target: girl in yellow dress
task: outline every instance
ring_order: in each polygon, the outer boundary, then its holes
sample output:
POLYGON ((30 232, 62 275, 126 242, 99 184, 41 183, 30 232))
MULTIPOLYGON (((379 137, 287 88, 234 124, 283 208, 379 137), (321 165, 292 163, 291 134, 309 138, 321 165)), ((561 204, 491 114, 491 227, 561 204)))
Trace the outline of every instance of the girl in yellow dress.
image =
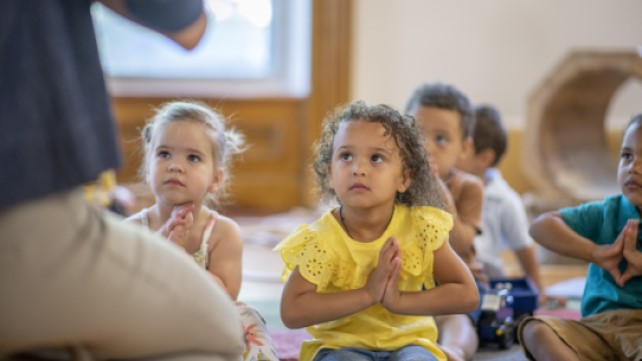
POLYGON ((451 215, 442 210, 442 190, 428 163, 421 133, 414 119, 386 105, 369 105, 357 100, 326 119, 320 141, 317 146, 314 166, 322 198, 334 198, 339 205, 326 213, 313 224, 300 226, 276 247, 285 262, 284 277, 287 281, 282 295, 281 316, 285 325, 291 328, 307 327, 313 339, 303 343, 300 360, 446 360, 437 343, 437 330, 432 316, 473 311, 477 305, 479 297, 472 274, 448 244, 448 235, 453 223, 451 215))

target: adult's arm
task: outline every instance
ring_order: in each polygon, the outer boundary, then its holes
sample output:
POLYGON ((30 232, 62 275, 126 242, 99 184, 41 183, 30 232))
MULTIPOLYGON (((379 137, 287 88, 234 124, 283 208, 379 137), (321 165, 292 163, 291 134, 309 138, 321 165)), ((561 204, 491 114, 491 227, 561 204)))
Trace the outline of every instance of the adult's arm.
POLYGON ((98 0, 103 4, 120 15, 130 20, 153 30, 169 38, 186 49, 193 49, 198 43, 202 37, 207 27, 207 19, 204 12, 202 0, 98 0))

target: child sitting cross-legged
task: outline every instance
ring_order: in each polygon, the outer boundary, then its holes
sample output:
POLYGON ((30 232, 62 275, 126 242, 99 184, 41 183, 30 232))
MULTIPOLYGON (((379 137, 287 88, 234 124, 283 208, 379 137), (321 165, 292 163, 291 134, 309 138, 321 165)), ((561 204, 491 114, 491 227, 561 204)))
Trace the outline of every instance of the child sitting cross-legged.
MULTIPOLYGON (((483 196, 483 186, 480 179, 457 168, 456 163, 472 151, 472 134, 474 127, 474 118, 472 106, 467 96, 453 85, 438 83, 427 83, 417 87, 409 99, 406 109, 407 113, 416 117, 418 124, 426 139, 425 146, 431 157, 430 161, 436 166, 439 177, 446 190, 448 208, 454 215, 454 225, 449 240, 455 250, 472 271, 478 284, 479 290, 483 292, 487 279, 482 266, 477 260, 474 245, 474 238, 481 230, 481 219, 483 196)), ((468 315, 460 314, 441 316, 436 319, 439 328, 440 344, 448 355, 449 360, 460 361, 471 359, 478 347, 479 342, 475 326, 482 312, 479 307, 468 315)))
POLYGON ((281 315, 285 325, 291 328, 307 327, 314 339, 304 342, 300 354, 300 360, 447 360, 437 343, 437 331, 433 315, 470 312, 478 305, 479 296, 471 273, 449 245, 448 238, 453 222, 451 215, 439 208, 443 203, 441 191, 429 166, 420 131, 414 119, 386 105, 369 105, 357 100, 326 119, 316 151, 315 169, 322 196, 336 199, 339 205, 326 213, 314 223, 300 226, 277 246, 286 265, 284 276, 287 280, 282 296, 281 315))
POLYGON ((617 177, 622 194, 609 196, 602 200, 543 214, 535 219, 530 228, 530 233, 536 242, 553 251, 589 262, 589 267, 581 303, 582 319, 575 321, 546 316, 538 316, 524 320, 520 325, 518 333, 526 357, 532 360, 642 360, 642 244, 638 238, 638 229, 642 207, 642 114, 638 114, 626 127, 621 145, 617 177))
MULTIPOLYGON (((226 173, 232 155, 243 151, 243 139, 240 133, 226 127, 225 118, 204 104, 190 101, 177 101, 164 104, 142 130, 142 136, 145 154, 140 171, 149 185, 155 198, 154 205, 129 217, 126 221, 140 224, 161 235, 181 248, 220 285, 227 291, 232 300, 236 301, 240 290, 242 278, 242 254, 243 246, 238 224, 208 207, 207 202, 216 203, 225 190, 226 173)), ((241 302, 236 302, 245 338, 244 360, 278 360, 264 321, 257 311, 241 302)))

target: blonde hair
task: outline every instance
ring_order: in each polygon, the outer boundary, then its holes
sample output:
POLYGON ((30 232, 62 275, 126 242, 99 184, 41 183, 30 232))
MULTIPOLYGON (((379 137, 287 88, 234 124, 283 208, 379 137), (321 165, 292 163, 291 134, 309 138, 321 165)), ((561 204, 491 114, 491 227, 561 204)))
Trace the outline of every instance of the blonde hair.
POLYGON ((202 125, 207 129, 212 131, 206 132, 212 143, 213 157, 226 174, 214 195, 207 198, 214 206, 218 206, 228 197, 227 188, 230 178, 228 171, 233 156, 241 153, 245 150, 243 134, 226 126, 227 120, 223 115, 203 103, 189 100, 167 102, 155 109, 155 115, 147 121, 141 132, 144 153, 142 163, 138 174, 144 181, 148 172, 154 152, 154 141, 160 132, 170 123, 185 121, 193 122, 202 125))

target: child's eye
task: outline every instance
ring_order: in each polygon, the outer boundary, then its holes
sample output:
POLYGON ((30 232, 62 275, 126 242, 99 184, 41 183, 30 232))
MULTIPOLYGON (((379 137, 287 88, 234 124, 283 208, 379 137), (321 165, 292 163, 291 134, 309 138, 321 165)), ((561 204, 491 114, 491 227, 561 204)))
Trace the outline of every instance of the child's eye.
POLYGON ((186 158, 191 162, 198 162, 202 159, 201 158, 199 155, 191 154, 186 158))
POLYGON ((448 138, 445 136, 441 135, 437 135, 435 138, 435 140, 436 144, 440 145, 444 145, 444 144, 448 143, 448 138))
POLYGON ((375 154, 371 156, 371 161, 375 163, 378 163, 383 161, 383 157, 382 156, 378 154, 375 154))
POLYGON ((622 160, 628 161, 632 159, 632 154, 628 152, 622 152, 620 157, 621 157, 622 160))
POLYGON ((347 153, 341 153, 339 156, 340 159, 344 161, 350 161, 352 159, 352 155, 353 154, 345 152, 347 153))
POLYGON ((157 157, 160 158, 164 158, 162 159, 169 158, 171 155, 168 151, 164 150, 160 150, 159 152, 158 150, 157 157))

